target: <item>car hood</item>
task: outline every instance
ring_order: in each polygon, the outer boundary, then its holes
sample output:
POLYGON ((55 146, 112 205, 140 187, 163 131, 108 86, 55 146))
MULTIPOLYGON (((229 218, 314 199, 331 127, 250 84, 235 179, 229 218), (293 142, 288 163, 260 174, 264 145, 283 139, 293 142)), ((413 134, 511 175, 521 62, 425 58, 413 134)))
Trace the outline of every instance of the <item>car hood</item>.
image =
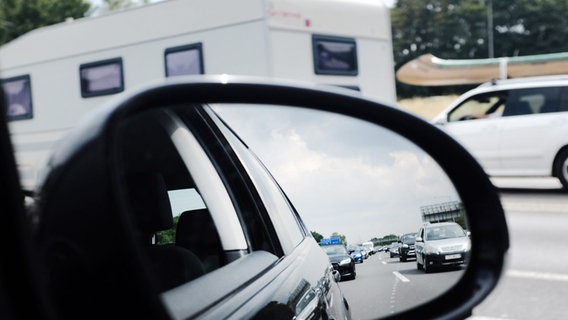
POLYGON ((346 259, 350 259, 351 257, 346 255, 340 254, 342 255, 328 255, 329 258, 331 263, 338 263, 343 260, 346 259))
POLYGON ((428 241, 427 244, 429 247, 437 249, 440 253, 449 252, 453 252, 458 251, 469 250, 470 244, 470 239, 467 237, 461 237, 459 238, 455 238, 435 240, 428 241))

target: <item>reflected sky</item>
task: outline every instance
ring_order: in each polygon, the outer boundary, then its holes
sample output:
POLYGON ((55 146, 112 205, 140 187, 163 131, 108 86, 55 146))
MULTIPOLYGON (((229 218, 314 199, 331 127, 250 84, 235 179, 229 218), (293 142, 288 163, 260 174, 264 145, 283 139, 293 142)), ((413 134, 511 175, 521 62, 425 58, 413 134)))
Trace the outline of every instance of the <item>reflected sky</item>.
POLYGON ((417 231, 422 223, 420 210, 421 206, 460 200, 444 172, 427 154, 404 138, 385 129, 362 121, 323 112, 270 106, 224 106, 216 105, 215 110, 225 120, 262 160, 288 195, 310 230, 316 231, 326 237, 335 232, 345 235, 348 243, 358 243, 390 234, 398 235, 417 231))

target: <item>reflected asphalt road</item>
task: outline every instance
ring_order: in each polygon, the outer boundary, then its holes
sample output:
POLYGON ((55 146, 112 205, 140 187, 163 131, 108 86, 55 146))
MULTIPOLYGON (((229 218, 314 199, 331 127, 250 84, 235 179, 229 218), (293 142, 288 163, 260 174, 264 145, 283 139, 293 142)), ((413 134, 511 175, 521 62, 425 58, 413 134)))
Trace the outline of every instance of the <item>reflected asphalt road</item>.
POLYGON ((507 267, 500 283, 491 295, 475 309, 471 320, 484 319, 499 320, 568 319, 568 310, 566 306, 566 297, 568 297, 568 257, 566 253, 568 229, 568 194, 562 191, 558 182, 552 179, 494 179, 494 184, 500 187, 501 198, 507 217, 511 241, 507 267))
MULTIPOLYGON (((568 309, 565 304, 568 293, 568 256, 566 252, 568 231, 568 194, 561 190, 559 183, 553 179, 492 179, 499 191, 506 214, 511 240, 511 244, 506 269, 500 282, 492 294, 474 310, 473 315, 467 320, 532 320, 536 319, 559 320, 568 319, 568 309)), ((388 315, 430 299, 434 295, 443 291, 461 275, 461 271, 453 271, 425 274, 416 270, 415 259, 401 264, 396 258, 391 259, 386 252, 372 256, 363 263, 357 265, 357 280, 343 281, 340 285, 351 306, 353 319, 371 319, 388 315)))
POLYGON ((373 319, 389 315, 430 300, 445 291, 461 277, 464 270, 453 268, 427 274, 422 271, 417 270, 415 260, 410 260, 406 262, 399 262, 399 258, 390 258, 389 253, 378 253, 366 259, 362 264, 356 264, 357 276, 355 280, 341 281, 340 285, 350 305, 353 319, 373 319))

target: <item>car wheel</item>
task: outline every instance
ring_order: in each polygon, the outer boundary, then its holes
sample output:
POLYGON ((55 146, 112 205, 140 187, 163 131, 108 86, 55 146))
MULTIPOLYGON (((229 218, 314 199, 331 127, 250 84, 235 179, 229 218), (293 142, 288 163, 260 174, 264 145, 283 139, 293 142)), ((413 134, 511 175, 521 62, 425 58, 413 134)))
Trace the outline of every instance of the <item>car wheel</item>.
POLYGON ((424 257, 423 262, 423 269, 425 273, 430 273, 432 268, 428 266, 428 261, 426 257, 424 257))
POLYGON ((554 164, 554 172, 555 176, 559 179, 564 189, 568 189, 568 149, 563 149, 559 154, 554 164))

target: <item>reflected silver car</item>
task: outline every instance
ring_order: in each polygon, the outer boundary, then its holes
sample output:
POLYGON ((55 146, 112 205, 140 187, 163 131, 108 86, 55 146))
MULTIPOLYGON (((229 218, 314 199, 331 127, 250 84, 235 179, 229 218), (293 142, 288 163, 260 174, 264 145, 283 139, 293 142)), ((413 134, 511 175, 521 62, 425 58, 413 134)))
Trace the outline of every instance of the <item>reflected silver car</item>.
POLYGON ((458 224, 454 222, 442 222, 436 223, 426 224, 419 229, 415 244, 417 264, 417 269, 429 272, 436 268, 447 266, 459 266, 466 263, 469 258, 469 254, 471 245, 468 233, 458 224))

